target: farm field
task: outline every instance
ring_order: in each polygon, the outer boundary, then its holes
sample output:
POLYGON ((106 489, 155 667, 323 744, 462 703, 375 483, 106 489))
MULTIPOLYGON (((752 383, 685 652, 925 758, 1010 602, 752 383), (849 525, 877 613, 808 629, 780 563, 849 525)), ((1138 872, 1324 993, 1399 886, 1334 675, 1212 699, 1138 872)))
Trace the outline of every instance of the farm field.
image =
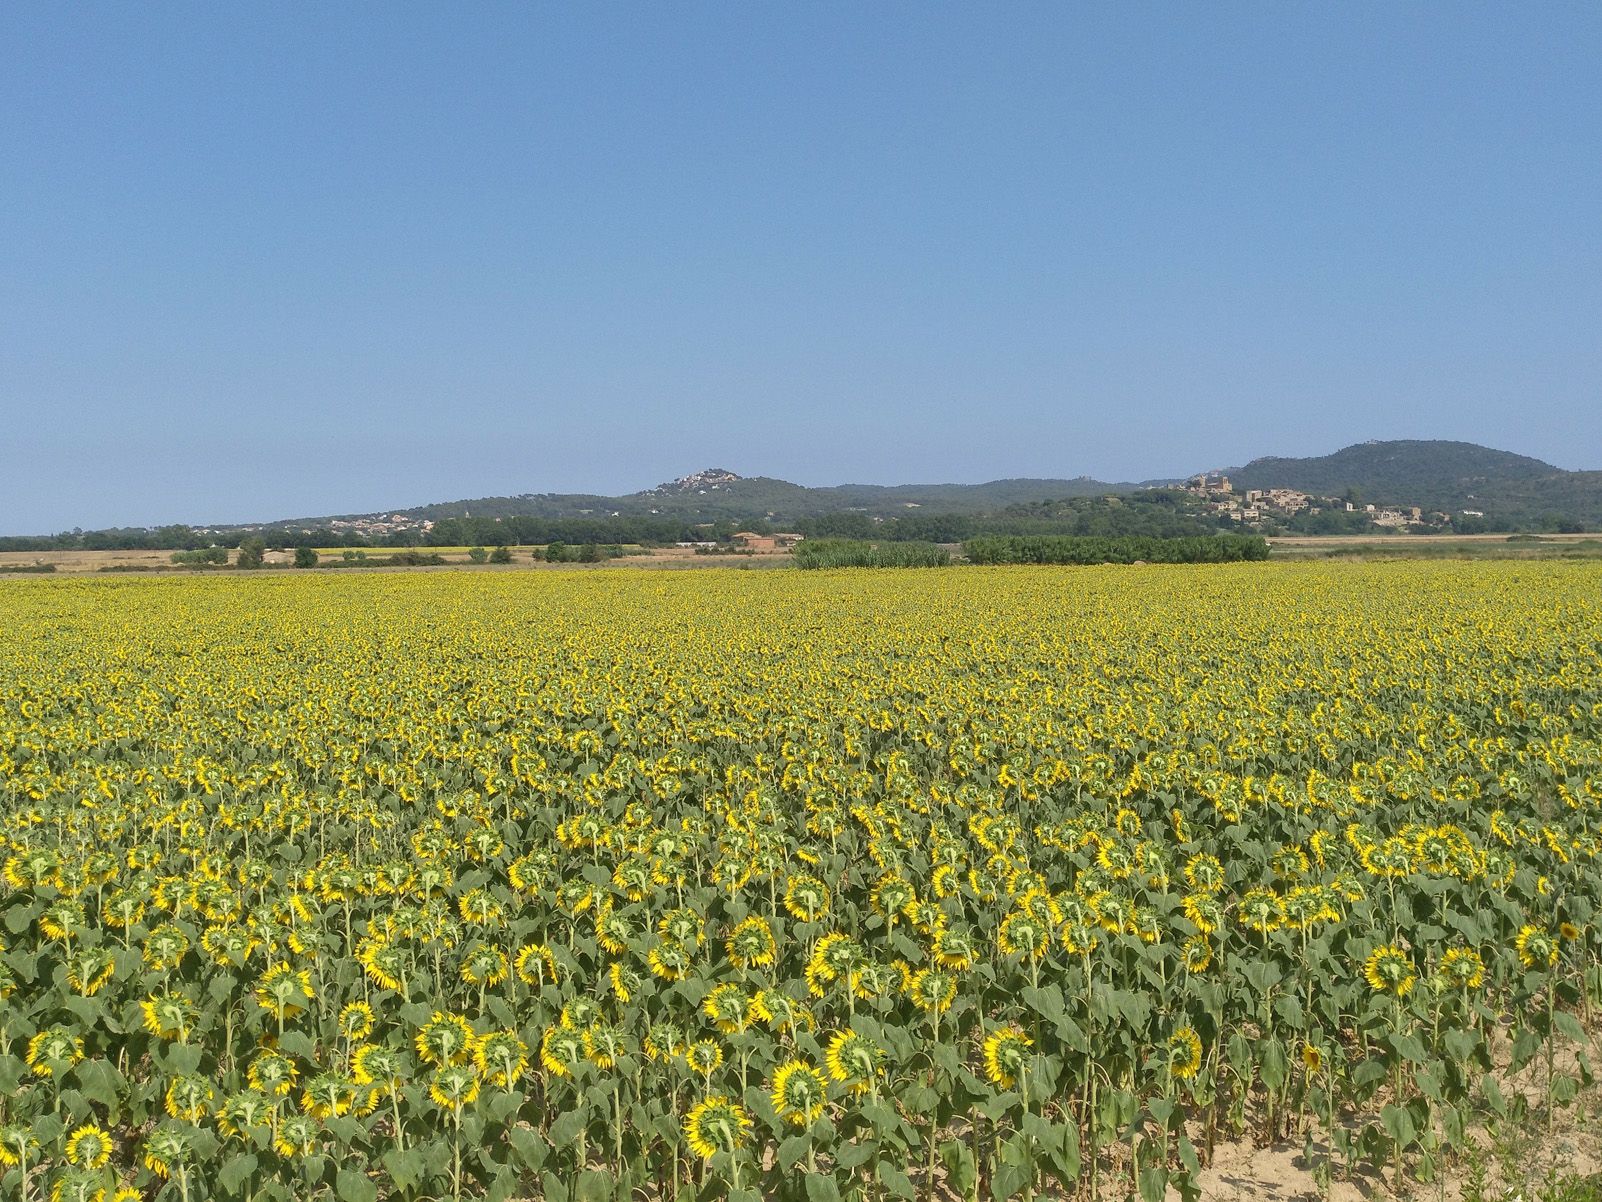
POLYGON ((1293 1142, 1315 1179, 1397 1186, 1437 1178, 1477 1125, 1517 1108, 1509 1083, 1539 1081, 1538 1111, 1570 1101, 1590 1084, 1589 1019, 1601 996, 1602 566, 1589 562, 1451 561, 854 572, 451 572, 0 580, 0 1196, 37 1199, 807 1198, 1192 1197, 1224 1144, 1293 1142))

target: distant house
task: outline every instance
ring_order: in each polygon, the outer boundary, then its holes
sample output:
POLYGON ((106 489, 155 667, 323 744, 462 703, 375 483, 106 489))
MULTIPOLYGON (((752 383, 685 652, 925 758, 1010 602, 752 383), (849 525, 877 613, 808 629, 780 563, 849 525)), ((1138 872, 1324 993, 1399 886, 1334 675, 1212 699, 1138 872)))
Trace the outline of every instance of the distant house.
POLYGON ((731 539, 737 547, 746 550, 762 552, 787 550, 804 539, 802 534, 790 532, 777 532, 767 535, 761 535, 747 531, 734 534, 731 539))

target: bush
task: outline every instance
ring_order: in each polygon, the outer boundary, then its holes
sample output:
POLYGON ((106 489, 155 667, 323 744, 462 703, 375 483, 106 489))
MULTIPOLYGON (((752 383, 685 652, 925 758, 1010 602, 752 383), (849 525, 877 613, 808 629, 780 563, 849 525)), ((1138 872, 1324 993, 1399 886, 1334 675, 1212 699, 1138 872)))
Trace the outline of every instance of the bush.
POLYGON ((171 557, 173 563, 188 566, 208 566, 212 565, 223 566, 228 563, 228 549, 221 546, 210 546, 205 548, 174 552, 171 557))
POLYGON ((315 549, 306 546, 296 547, 293 563, 295 567, 304 569, 317 567, 321 558, 315 549))
POLYGON ((476 564, 484 564, 489 558, 489 552, 483 546, 472 546, 467 552, 469 560, 476 564))
POLYGON ((242 540, 239 545, 236 560, 236 567, 243 569, 258 569, 263 566, 266 547, 264 541, 258 537, 253 537, 242 540))
POLYGON ((512 556, 509 548, 505 545, 496 547, 493 552, 488 555, 488 562, 495 564, 510 564, 512 561, 512 556))
POLYGON ((805 569, 856 567, 944 567, 950 564, 950 553, 934 544, 925 542, 903 542, 873 543, 857 540, 806 540, 796 545, 794 553, 796 566, 805 569))
POLYGON ((1040 536, 1011 536, 976 538, 964 543, 964 551, 971 562, 982 564, 1066 564, 1083 565, 1113 563, 1211 563, 1267 560, 1270 548, 1261 536, 1220 535, 1179 538, 1040 536))

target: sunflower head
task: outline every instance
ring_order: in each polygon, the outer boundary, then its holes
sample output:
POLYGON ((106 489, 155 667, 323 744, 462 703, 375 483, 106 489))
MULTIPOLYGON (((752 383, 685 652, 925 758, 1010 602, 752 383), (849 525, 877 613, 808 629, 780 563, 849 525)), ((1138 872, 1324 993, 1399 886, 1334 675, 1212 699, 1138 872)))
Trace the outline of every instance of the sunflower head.
POLYGON ((1399 998, 1404 997, 1411 991, 1416 982, 1416 974, 1411 957, 1398 945, 1388 944, 1374 949, 1367 958, 1364 965, 1364 974, 1370 985, 1375 991, 1399 998))
POLYGON ((1186 1080, 1195 1076, 1200 1069, 1202 1061, 1202 1044, 1199 1035, 1192 1026, 1187 1025, 1178 1028, 1166 1040, 1165 1047, 1168 1071, 1175 1080, 1186 1080))
POLYGON ((791 1060, 776 1070, 771 1096, 774 1108, 782 1120, 800 1126, 808 1126, 821 1115, 827 1102, 827 1085, 823 1074, 818 1069, 799 1060, 791 1060))
POLYGON ((1004 1090, 1013 1088, 1027 1063, 1033 1040, 1017 1025, 1009 1023, 988 1034, 983 1042, 982 1049, 985 1075, 992 1085, 1004 1090))
POLYGON ((834 1035, 827 1046, 825 1064, 830 1077, 855 1095, 861 1095, 875 1088, 884 1073, 885 1051, 877 1043, 849 1028, 834 1035))
POLYGON ((68 1138, 65 1147, 65 1159, 76 1168, 93 1170, 103 1167, 109 1159, 112 1148, 111 1138, 105 1130, 94 1124, 88 1124, 75 1129, 68 1138))
POLYGON ((751 1122, 743 1108, 722 1095, 713 1095, 704 1099, 691 1109, 684 1121, 684 1131, 689 1148, 702 1159, 710 1159, 719 1152, 732 1153, 745 1146, 751 1129, 751 1122))

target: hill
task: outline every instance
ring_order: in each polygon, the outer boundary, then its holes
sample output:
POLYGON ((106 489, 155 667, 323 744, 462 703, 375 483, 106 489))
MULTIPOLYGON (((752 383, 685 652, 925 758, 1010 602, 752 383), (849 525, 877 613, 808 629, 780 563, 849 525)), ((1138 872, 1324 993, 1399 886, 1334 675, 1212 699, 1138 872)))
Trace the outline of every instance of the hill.
POLYGON ((1367 441, 1324 456, 1305 458, 1263 457, 1226 472, 1236 490, 1290 488, 1324 496, 1350 496, 1370 504, 1414 505, 1458 516, 1465 510, 1482 512, 1490 529, 1557 528, 1564 525, 1602 525, 1602 471, 1570 472, 1533 458, 1465 442, 1438 440, 1367 441))
POLYGON ((879 518, 899 516, 910 510, 926 509, 946 514, 976 514, 1079 496, 1101 496, 1135 491, 1146 484, 1104 482, 1086 476, 1073 479, 1005 479, 978 484, 874 485, 804 486, 769 477, 744 477, 716 467, 625 496, 611 497, 583 494, 527 494, 454 501, 395 511, 401 517, 433 521, 464 517, 513 517, 564 518, 662 515, 691 522, 766 521, 779 526, 826 514, 856 512, 879 518))

